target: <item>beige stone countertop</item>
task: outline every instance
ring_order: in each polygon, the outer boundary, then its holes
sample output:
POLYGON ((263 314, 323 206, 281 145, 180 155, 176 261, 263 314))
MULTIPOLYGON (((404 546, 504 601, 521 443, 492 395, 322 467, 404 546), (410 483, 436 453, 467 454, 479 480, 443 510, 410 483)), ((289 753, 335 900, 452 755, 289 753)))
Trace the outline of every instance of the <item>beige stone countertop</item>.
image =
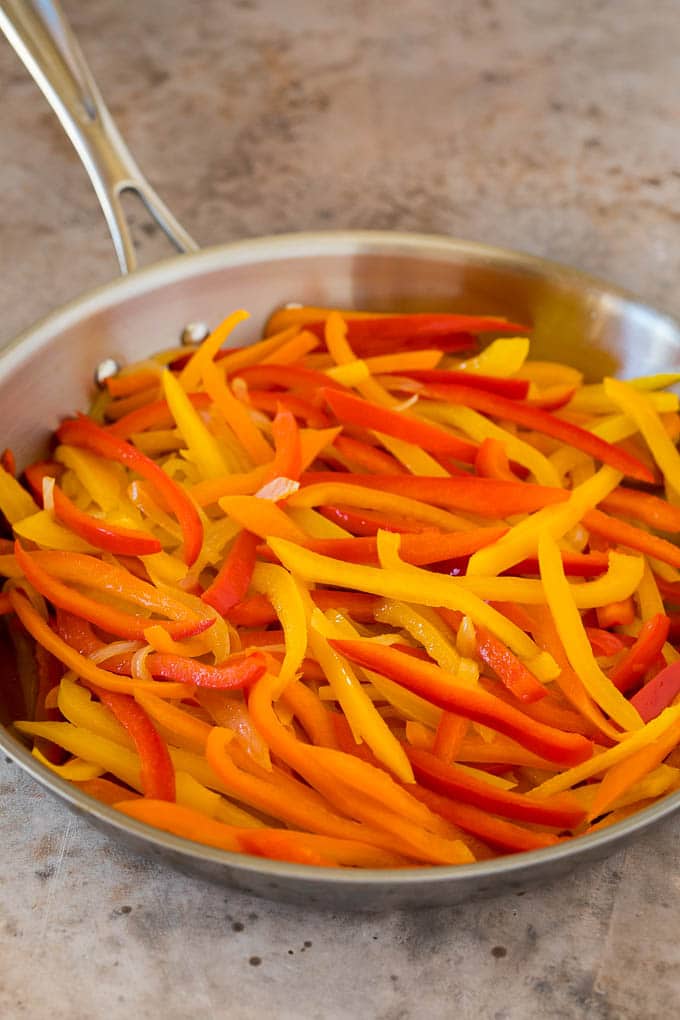
MULTIPOLYGON (((612 280, 676 315, 680 314, 680 14, 677 0, 478 0, 393 0, 392 4, 351 0, 65 0, 65 6, 111 108, 143 169, 191 233, 204 245, 282 231, 334 228, 390 228, 448 234, 511 247, 561 260, 612 280)), ((534 1020, 587 1017, 596 1020, 640 1020, 668 1016, 680 1001, 678 819, 603 862, 543 888, 451 908, 370 916, 331 914, 273 904, 190 878, 133 853, 72 815, 4 757, 0 761, 0 1017, 43 1020, 182 1020, 189 1017, 294 1020, 455 1018, 459 1020, 534 1020)), ((76 158, 40 94, 4 42, 0 46, 0 343, 68 299, 115 276, 115 263, 101 214, 76 158)), ((137 215, 141 257, 148 262, 167 253, 161 237, 137 215)))

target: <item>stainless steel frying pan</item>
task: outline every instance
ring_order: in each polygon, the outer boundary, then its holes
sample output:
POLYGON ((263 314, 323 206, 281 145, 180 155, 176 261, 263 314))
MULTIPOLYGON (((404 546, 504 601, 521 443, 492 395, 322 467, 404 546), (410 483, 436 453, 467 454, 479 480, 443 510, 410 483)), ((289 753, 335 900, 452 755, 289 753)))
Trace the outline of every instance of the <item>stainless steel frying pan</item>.
MULTIPOLYGON (((234 307, 247 307, 253 315, 253 337, 274 308, 289 301, 380 309, 484 311, 534 323, 534 356, 567 360, 593 377, 615 371, 624 376, 680 368, 680 326, 611 286, 567 268, 517 253, 435 236, 373 232, 350 232, 287 235, 231 244, 201 252, 144 179, 113 124, 80 51, 57 5, 43 0, 0 0, 0 26, 55 110, 88 170, 110 227, 123 278, 82 297, 43 320, 0 353, 0 441, 13 448, 21 465, 40 454, 52 429, 67 412, 89 405, 96 366, 111 356, 123 365, 178 341, 186 324, 195 321, 215 323, 234 307), (123 191, 135 190, 182 255, 135 273, 135 254, 119 199, 123 191)), ((365 910, 452 904, 468 897, 539 883, 604 855, 679 809, 680 792, 606 830, 556 847, 462 867, 423 868, 391 872, 315 869, 212 850, 154 830, 94 801, 41 766, 7 728, 0 726, 0 747, 37 780, 79 812, 143 853, 159 855, 184 869, 257 894, 313 906, 365 910)))

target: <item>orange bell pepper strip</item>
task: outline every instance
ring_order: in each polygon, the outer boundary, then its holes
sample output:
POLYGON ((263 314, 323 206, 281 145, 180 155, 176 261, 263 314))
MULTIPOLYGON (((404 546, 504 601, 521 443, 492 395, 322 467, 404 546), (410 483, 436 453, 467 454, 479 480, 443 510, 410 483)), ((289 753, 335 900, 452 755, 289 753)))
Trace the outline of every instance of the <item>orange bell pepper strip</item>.
MULTIPOLYGON (((504 526, 478 528, 470 531, 446 533, 435 531, 401 535, 400 556, 405 562, 420 566, 438 562, 455 557, 468 555, 489 544, 493 543, 508 530, 504 526)), ((348 562, 374 564, 379 562, 377 543, 377 539, 372 537, 359 537, 361 538, 311 539, 305 542, 306 547, 318 553, 348 562)))
POLYGON ((41 507, 43 506, 43 478, 57 478, 63 470, 63 466, 55 461, 45 460, 43 461, 38 461, 26 467, 24 471, 24 475, 30 489, 34 498, 41 507))
POLYGON ((592 743, 580 734, 565 733, 530 719, 523 713, 482 690, 462 687, 450 675, 435 664, 418 660, 386 646, 381 646, 366 640, 333 640, 329 642, 340 653, 361 666, 385 676, 443 709, 457 713, 473 721, 487 726, 515 740, 523 746, 549 760, 564 765, 580 763, 592 755, 592 743))
POLYGON ((186 697, 187 689, 185 684, 175 683, 156 683, 117 677, 96 665, 88 658, 77 651, 53 631, 49 625, 36 611, 25 596, 17 590, 12 590, 9 595, 13 610, 29 634, 58 660, 84 680, 99 687, 121 693, 133 693, 137 691, 148 691, 162 697, 178 699, 186 697))
POLYGON ((452 402, 501 419, 513 422, 524 427, 547 435, 579 450, 639 481, 654 482, 654 475, 641 461, 623 449, 600 438, 593 433, 559 418, 547 411, 494 394, 487 393, 470 387, 458 385, 435 385, 425 385, 423 393, 432 398, 452 402))
POLYGON ((475 470, 480 477, 510 481, 518 481, 511 469, 504 445, 500 440, 488 436, 480 444, 475 461, 475 470))
POLYGON ((604 629, 616 626, 628 626, 634 623, 635 619, 635 606, 631 597, 622 600, 605 604, 596 608, 597 621, 600 628, 604 629))
POLYGON ((554 845, 560 841, 556 835, 525 828, 504 819, 494 817, 474 805, 451 799, 419 785, 412 794, 444 818, 492 846, 509 853, 514 853, 538 849, 554 845))
POLYGON ((294 480, 299 479, 302 467, 302 454, 299 429, 295 417, 290 411, 279 409, 272 423, 272 433, 275 445, 275 453, 273 461, 271 461, 268 481, 278 477, 285 477, 294 480))
POLYGON ((195 506, 186 492, 169 477, 156 463, 127 442, 118 438, 86 417, 64 421, 57 431, 57 436, 60 442, 82 448, 110 460, 123 464, 150 482, 161 497, 167 504, 179 523, 183 537, 183 553, 185 561, 190 567, 199 555, 203 539, 203 526, 195 506))
POLYGON ((74 781, 73 785, 102 803, 112 806, 123 800, 133 800, 142 799, 138 794, 110 780, 99 777, 94 779, 74 781))
POLYGON ((403 867, 409 863, 404 856, 361 842, 281 829, 245 830, 239 834, 239 840, 244 850, 259 856, 299 863, 316 863, 322 866, 375 868, 388 868, 403 867))
POLYGON ((380 432, 406 441, 429 452, 445 454, 467 463, 473 463, 476 454, 477 444, 457 437, 443 429, 403 412, 393 410, 356 396, 336 389, 324 388, 320 393, 340 422, 380 432))
POLYGON ((432 530, 432 526, 416 519, 395 514, 388 516, 381 512, 364 509, 360 510, 350 506, 329 506, 319 505, 318 510, 323 516, 357 536, 375 536, 379 530, 386 530, 401 533, 424 532, 432 530))
POLYGON ((274 536, 285 538, 297 544, 305 542, 307 538, 306 533, 298 527, 280 506, 271 500, 249 495, 242 496, 235 495, 220 497, 219 504, 226 514, 243 528, 251 531, 260 538, 265 539, 274 536))
POLYGON ((280 408, 291 414, 296 418, 306 423, 309 427, 320 428, 327 428, 330 424, 330 419, 322 410, 310 401, 298 395, 279 391, 272 391, 249 389, 248 394, 248 404, 255 409, 269 413, 276 413, 280 408))
POLYGON ((283 702, 290 708, 301 724, 313 744, 318 746, 336 749, 337 745, 331 714, 315 692, 298 680, 292 680, 287 686, 282 695, 283 702))
POLYGON ((622 659, 610 673, 610 678, 618 689, 626 693, 642 680, 645 674, 652 666, 668 638, 671 620, 666 614, 656 614, 644 623, 633 645, 622 659))
POLYGON ((569 498, 569 491, 560 488, 533 484, 519 481, 509 481, 471 476, 446 478, 405 475, 367 475, 332 472, 308 472, 303 473, 300 480, 303 486, 339 483, 379 490, 430 504, 494 519, 525 513, 529 513, 551 504, 564 502, 569 498))
POLYGON ((510 399, 521 400, 527 397, 529 390, 529 380, 514 378, 497 377, 470 372, 435 368, 431 369, 402 370, 398 374, 426 384, 460 384, 472 387, 486 392, 498 394, 510 399))
POLYGON ((340 390, 346 390, 345 386, 330 377, 324 372, 298 365, 253 364, 241 370, 236 373, 238 378, 242 379, 247 385, 249 389, 280 390, 287 390, 304 393, 309 398, 316 397, 320 390, 330 387, 340 390))
MULTIPOLYGON (((104 631, 126 639, 144 641, 144 631, 149 625, 148 618, 131 614, 102 603, 67 586, 43 568, 34 554, 26 552, 18 541, 15 544, 15 559, 27 580, 47 599, 54 605, 75 615, 80 616, 99 627, 104 631)), ((175 638, 187 637, 207 629, 211 622, 207 618, 202 620, 191 617, 186 622, 176 621, 158 621, 175 638)))
POLYGON ((144 709, 131 696, 112 692, 95 686, 92 688, 102 703, 106 705, 132 738, 139 756, 142 788, 145 797, 167 801, 174 801, 176 796, 174 767, 167 748, 144 709))
POLYGON ((225 380, 222 371, 211 362, 204 368, 203 375, 204 385, 214 404, 215 409, 227 423, 256 466, 270 462, 272 455, 272 451, 269 443, 262 434, 256 423, 252 421, 248 408, 232 392, 225 380))
POLYGON ((585 818, 585 811, 570 797, 559 797, 543 800, 533 799, 523 794, 505 790, 485 782, 455 765, 448 765, 429 752, 408 746, 406 752, 419 782, 428 788, 450 798, 468 803, 497 815, 542 826, 569 829, 577 827, 585 818))
POLYGON ((220 849, 238 853, 242 852, 242 847, 239 837, 240 830, 211 818, 191 808, 164 800, 142 798, 130 800, 126 798, 112 804, 114 808, 129 817, 175 835, 220 849))
POLYGON ((436 731, 432 751, 434 755, 446 764, 451 764, 458 758, 464 738, 469 728, 469 720, 459 715, 444 710, 436 731))
POLYGON ((659 497, 649 493, 619 486, 608 495, 599 505, 604 512, 635 518, 660 531, 673 532, 680 532, 680 508, 659 497))
POLYGON ((225 615, 238 603, 242 601, 248 590, 255 565, 259 538, 250 531, 243 530, 237 536, 215 579, 201 595, 201 599, 217 610, 221 615, 225 615))
POLYGON ((677 545, 616 518, 607 515, 596 509, 591 509, 583 516, 583 523, 588 530, 606 539, 612 544, 620 544, 639 551, 680 569, 680 549, 677 545))
MULTIPOLYGON (((106 428, 107 432, 123 440, 127 440, 131 435, 151 429, 161 429, 173 427, 174 420, 168 404, 164 398, 146 404, 139 408, 130 412, 106 428)), ((190 401, 195 409, 199 411, 207 410, 210 406, 211 399, 208 393, 201 392, 188 394, 190 401)))
POLYGON ((180 745, 199 754, 204 754, 211 728, 211 725, 185 711, 181 708, 153 695, 146 693, 135 694, 135 700, 153 720, 173 735, 180 745))
POLYGON ((105 381, 106 389, 112 398, 126 397, 152 387, 160 383, 159 371, 147 368, 139 368, 135 370, 119 373, 109 377, 105 381))
POLYGON ((680 660, 667 666, 662 670, 633 696, 631 703, 638 711, 644 722, 654 719, 666 708, 673 703, 680 692, 680 660))
POLYGON ((55 484, 53 490, 54 512, 56 519, 91 545, 110 553, 134 556, 147 555, 162 551, 161 541, 147 532, 109 523, 82 510, 68 498, 61 488, 55 484))

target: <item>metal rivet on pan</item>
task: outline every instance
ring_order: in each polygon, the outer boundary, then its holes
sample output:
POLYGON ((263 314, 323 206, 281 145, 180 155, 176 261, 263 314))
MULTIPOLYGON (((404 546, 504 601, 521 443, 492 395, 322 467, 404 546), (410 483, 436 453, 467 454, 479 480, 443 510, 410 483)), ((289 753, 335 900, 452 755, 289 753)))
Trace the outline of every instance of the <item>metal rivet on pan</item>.
POLYGON ((120 370, 120 365, 114 358, 106 358, 99 363, 95 370, 94 377, 96 385, 101 389, 104 386, 106 379, 116 375, 120 370))
POLYGON ((210 330, 207 324, 203 322, 191 322, 186 325, 181 334, 181 344, 187 346, 202 342, 209 335, 210 330))

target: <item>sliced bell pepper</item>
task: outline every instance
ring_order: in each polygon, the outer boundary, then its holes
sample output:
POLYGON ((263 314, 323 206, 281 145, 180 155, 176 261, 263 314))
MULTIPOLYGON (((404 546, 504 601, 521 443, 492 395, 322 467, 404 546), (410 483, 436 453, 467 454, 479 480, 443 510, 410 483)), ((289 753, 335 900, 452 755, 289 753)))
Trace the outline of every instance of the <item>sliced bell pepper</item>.
MULTIPOLYGON (((166 400, 162 399, 147 404, 129 413, 105 428, 107 432, 123 440, 127 440, 134 434, 153 429, 164 429, 171 428, 173 424, 173 417, 166 400)), ((210 407, 211 399, 208 393, 200 392, 188 394, 191 404, 197 411, 206 410, 210 407)))
POLYGON ((59 486, 55 485, 53 489, 54 512, 57 519, 76 534, 95 547, 111 553, 133 556, 149 555, 162 550, 161 541, 147 532, 115 525, 85 512, 70 500, 59 486))
POLYGON ((339 435, 333 443, 333 448, 341 454, 349 461, 355 463, 361 469, 377 474, 404 474, 405 470, 395 457, 381 449, 347 436, 339 435))
POLYGON ((649 493, 619 486, 600 503, 600 507, 604 512, 633 517, 661 531, 672 532, 680 532, 680 508, 659 497, 649 493))
POLYGON ((290 411, 279 409, 272 423, 272 433, 275 444, 275 455, 270 467, 269 480, 279 477, 284 477, 294 480, 299 478, 302 467, 302 454, 299 429, 294 416, 290 411))
POLYGON ((635 607, 631 596, 623 599, 605 604, 596 608, 597 619, 599 627, 604 629, 616 626, 629 626, 633 624, 635 619, 635 607))
POLYGON ((488 667, 495 672, 507 689, 521 702, 534 702, 546 697, 547 690, 533 675, 513 652, 489 631, 483 627, 476 627, 477 649, 479 656, 488 667))
POLYGON ((669 436, 658 414, 648 396, 627 383, 607 377, 604 381, 605 394, 613 400, 623 413, 633 420, 642 434, 656 463, 664 475, 668 484, 676 493, 680 493, 680 457, 675 444, 669 436))
POLYGON ((458 758, 464 738, 469 728, 469 720, 464 717, 448 711, 444 711, 438 724, 432 749, 432 753, 439 759, 447 764, 451 764, 458 758))
POLYGON ((674 544, 632 525, 603 513, 596 509, 591 509, 583 516, 583 523, 588 530, 606 539, 611 543, 623 545, 635 549, 680 569, 680 548, 674 544))
POLYGON ((631 699, 631 703, 645 722, 655 719, 668 706, 673 704, 680 691, 680 662, 674 662, 663 669, 652 679, 631 699))
POLYGON ((56 432, 60 442, 86 449, 102 457, 122 463, 151 483, 166 502, 177 519, 182 531, 184 546, 183 552, 186 563, 191 566, 199 555, 203 539, 203 527, 197 511, 189 496, 156 463, 129 444, 113 435, 86 417, 64 421, 56 432))
POLYGON ((510 467, 504 444, 499 440, 492 437, 487 437, 480 444, 475 461, 475 467, 477 474, 481 477, 515 482, 517 479, 510 467))
POLYGON ((559 441, 572 446, 631 477, 641 481, 654 482, 653 475, 641 462, 622 449, 601 439, 590 432, 555 416, 549 412, 494 394, 487 394, 480 390, 460 385, 445 385, 431 384, 425 386, 425 393, 430 397, 462 405, 492 416, 513 422, 522 426, 551 436, 559 441))
POLYGON ((143 708, 130 696, 95 687, 94 690, 101 702, 108 707, 119 722, 123 725, 134 741, 140 761, 141 780, 144 796, 165 801, 174 801, 176 796, 174 767, 166 746, 143 708))
POLYGON ((529 390, 529 382, 523 379, 488 376, 472 372, 468 372, 445 369, 431 369, 429 370, 400 370, 400 374, 429 385, 434 384, 459 384, 503 396, 509 399, 522 400, 527 397, 529 390))
POLYGON ((671 619, 665 614, 657 614, 644 622, 634 644, 609 675, 615 686, 624 693, 628 692, 642 680, 645 674, 649 670, 660 653, 668 637, 671 619))
POLYGON ((249 531, 243 530, 238 535, 215 579, 200 597, 224 616, 245 597, 250 584, 256 561, 258 536, 249 531))
MULTIPOLYGON (((479 549, 497 540, 506 532, 507 528, 502 526, 479 528, 470 531, 443 533, 438 531, 424 532, 413 534, 401 534, 400 555, 405 562, 420 566, 429 564, 453 557, 469 555, 479 549)), ((361 538, 313 539, 305 541, 306 547, 318 553, 347 562, 360 563, 378 563, 377 539, 372 537, 361 538)))
POLYGON ((573 764, 586 760, 592 753, 592 743, 581 735, 565 733, 530 719, 522 713, 482 690, 463 687, 437 665, 420 661, 386 646, 377 645, 369 640, 350 641, 333 639, 330 643, 338 651, 357 664, 386 676, 441 708, 454 712, 498 731, 545 758, 560 764, 573 764))

